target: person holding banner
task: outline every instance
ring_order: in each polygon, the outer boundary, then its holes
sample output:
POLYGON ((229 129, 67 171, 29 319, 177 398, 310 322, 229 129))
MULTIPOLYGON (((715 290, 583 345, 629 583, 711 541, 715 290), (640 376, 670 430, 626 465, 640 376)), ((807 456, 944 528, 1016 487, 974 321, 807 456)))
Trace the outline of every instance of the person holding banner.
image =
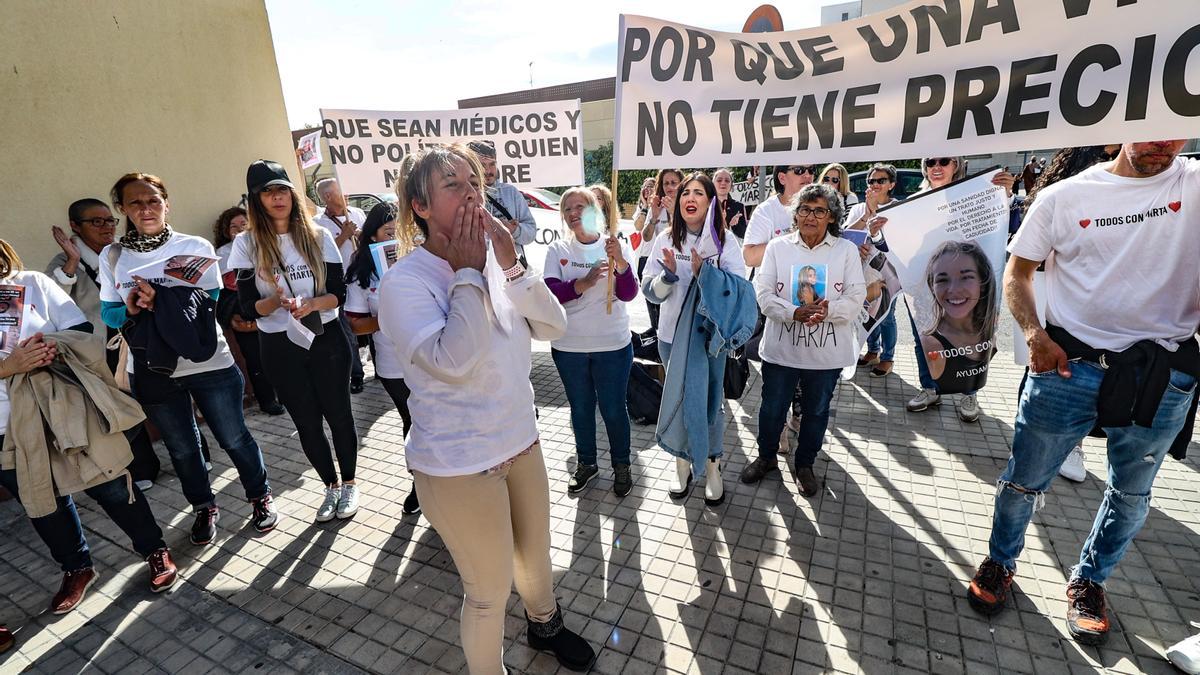
MULTIPOLYGON (((896 188, 897 170, 892 164, 875 163, 868 172, 865 200, 850 207, 846 222, 848 230, 869 230, 870 238, 860 249, 864 264, 864 277, 877 266, 881 268, 888 263, 880 254, 888 249, 880 234, 881 228, 887 221, 886 217, 876 215, 878 209, 892 204, 895 200, 891 193, 896 188)), ((870 333, 867 340, 867 353, 856 362, 859 367, 871 366, 870 376, 883 377, 892 372, 898 335, 894 311, 894 302, 889 302, 889 309, 877 328, 870 333)))
POLYGON ((332 233, 312 222, 285 170, 276 162, 258 159, 247 170, 248 228, 235 239, 229 264, 237 273, 239 300, 242 315, 257 324, 266 371, 296 427, 302 449, 325 487, 316 515, 317 522, 351 518, 358 510, 359 494, 356 478, 358 440, 350 399, 351 348, 340 325, 338 308, 344 303, 346 288, 340 253, 332 233), (322 420, 329 425, 333 449, 325 435, 322 420))
POLYGON ((565 228, 564 236, 550 245, 543 268, 546 283, 567 312, 567 334, 551 343, 551 353, 563 383, 570 407, 578 462, 566 488, 571 495, 581 492, 598 475, 595 418, 598 405, 607 431, 614 474, 613 493, 622 498, 632 490, 630 447, 630 420, 625 400, 633 355, 626 304, 637 296, 637 283, 633 272, 631 248, 613 235, 615 221, 606 221, 603 210, 587 188, 571 188, 561 196, 560 209, 565 228), (608 289, 605 279, 609 274, 615 274, 612 307, 608 310, 608 289), (615 261, 615 269, 608 269, 609 260, 615 261))
MULTIPOLYGON (((401 254, 397 237, 397 206, 388 202, 381 202, 372 208, 363 224, 354 257, 347 269, 347 295, 344 309, 355 335, 371 335, 371 351, 376 376, 395 405, 402 422, 401 437, 407 439, 412 423, 408 402, 410 391, 404 380, 404 368, 390 339, 379 330, 379 294, 380 279, 386 270, 377 269, 375 245, 392 247, 390 252, 384 249, 382 261, 390 267, 401 254)), ((402 512, 409 515, 421 512, 415 489, 403 501, 402 512)))
POLYGON ((246 320, 241 316, 238 302, 236 272, 228 268, 228 261, 232 251, 234 238, 246 229, 248 221, 246 210, 236 206, 222 211, 214 225, 214 244, 219 261, 219 268, 222 272, 223 292, 218 300, 217 319, 233 338, 237 344, 245 365, 245 375, 249 378, 255 399, 263 412, 274 416, 284 414, 285 409, 279 402, 274 388, 264 370, 256 322, 246 320))
MULTIPOLYGON (((9 396, 22 396, 11 389, 15 380, 48 367, 57 359, 62 367, 73 369, 60 354, 61 346, 52 333, 91 334, 93 327, 83 313, 53 279, 40 273, 24 270, 20 257, 8 242, 0 239, 0 287, 20 290, 22 308, 14 344, 4 344, 0 354, 0 449, 0 485, 28 509, 32 526, 64 573, 60 589, 53 597, 49 611, 59 616, 75 609, 98 578, 72 495, 66 485, 76 485, 98 503, 108 517, 128 536, 133 548, 150 567, 150 588, 155 593, 169 590, 178 580, 176 568, 148 502, 124 469, 131 455, 125 439, 114 433, 103 439, 91 433, 95 418, 88 423, 88 446, 81 450, 96 473, 92 476, 58 474, 59 461, 46 456, 41 463, 28 461, 35 450, 18 439, 29 438, 28 430, 42 440, 42 453, 59 453, 45 444, 44 416, 25 408, 25 415, 13 417, 14 409, 24 407, 9 396), (37 506, 45 490, 45 513, 37 506), (46 474, 40 474, 35 465, 43 466, 46 474)), ((100 346, 93 341, 96 367, 103 372, 104 386, 118 399, 100 405, 119 419, 142 418, 135 404, 117 388, 101 363, 100 346)), ((65 410, 63 414, 91 415, 85 411, 65 410)), ((82 365, 78 350, 73 349, 74 361, 82 365)), ((29 401, 35 408, 46 401, 29 401)), ((90 408, 98 408, 96 401, 87 401, 90 408)), ((88 387, 78 388, 87 397, 88 387)), ((19 387, 29 387, 28 380, 19 387)))
POLYGON ((767 243, 774 238, 789 232, 793 225, 790 207, 795 196, 802 188, 814 181, 815 167, 811 165, 782 165, 773 167, 772 173, 775 195, 757 206, 750 219, 743 244, 743 254, 748 267, 757 267, 761 264, 767 243))
MULTIPOLYGON (((164 312, 172 311, 177 331, 207 331, 199 322, 210 322, 217 342, 210 358, 197 362, 178 356, 168 374, 142 365, 142 359, 133 358, 133 343, 128 367, 132 393, 161 434, 186 498, 196 512, 189 539, 196 546, 208 545, 215 537, 219 512, 203 456, 193 408, 198 407, 219 445, 228 453, 236 468, 247 499, 253 504, 251 523, 260 534, 273 530, 278 520, 261 450, 245 424, 242 405, 244 381, 212 313, 198 313, 193 319, 185 306, 160 302, 157 294, 172 290, 133 273, 140 268, 163 263, 174 256, 198 256, 216 259, 212 244, 200 237, 176 232, 166 221, 170 208, 167 190, 160 177, 137 172, 123 175, 110 190, 113 203, 126 218, 126 234, 101 252, 99 272, 103 321, 127 338, 136 333, 164 326, 164 312)), ((221 284, 218 265, 214 264, 205 271, 196 286, 215 299, 219 295, 221 284)))
MULTIPOLYGON (((654 179, 653 193, 647 206, 641 213, 642 219, 635 218, 635 224, 642 238, 642 244, 639 248, 638 279, 643 278, 647 262, 654 253, 654 241, 664 231, 669 229, 677 191, 684 176, 679 169, 660 169, 654 179)), ((647 300, 646 304, 652 328, 658 333, 660 321, 660 306, 647 300)))
POLYGON ((832 163, 825 166, 820 173, 818 180, 821 184, 828 185, 837 191, 842 198, 844 206, 848 208, 858 204, 858 197, 850 188, 849 172, 841 163, 832 163))
POLYGON ((562 666, 572 670, 587 670, 596 656, 584 639, 564 626, 564 613, 556 601, 550 551, 549 485, 538 434, 530 372, 532 338, 554 341, 563 337, 567 326, 566 312, 539 275, 520 264, 511 230, 484 209, 483 170, 477 154, 464 146, 428 146, 416 152, 410 170, 400 176, 400 221, 414 221, 427 239, 385 273, 380 290, 379 324, 404 363, 414 424, 405 453, 425 515, 443 539, 462 578, 465 595, 460 626, 467 667, 473 675, 506 673, 503 661, 505 607, 515 581, 527 618, 527 638, 532 649, 553 652, 562 666))
POLYGON ((839 236, 846 210, 838 192, 829 184, 810 184, 799 191, 793 204, 795 232, 770 241, 754 282, 759 305, 767 320, 760 351, 762 358, 762 402, 759 415, 758 457, 743 470, 740 481, 752 485, 778 470, 777 452, 788 409, 799 386, 801 411, 794 474, 801 493, 808 497, 818 494, 821 486, 812 468, 822 446, 829 419, 829 409, 841 370, 855 362, 855 334, 866 291, 860 256, 854 243, 839 236), (814 303, 796 299, 798 289, 814 287, 813 295, 822 298, 814 303))
POLYGON ((1005 609, 1028 525, 1063 462, 1079 439, 1098 425, 1107 437, 1108 479, 1096 517, 1067 585, 1067 627, 1074 640, 1090 646, 1105 642, 1110 628, 1104 585, 1144 523, 1149 512, 1154 480, 1168 451, 1183 451, 1191 438, 1200 354, 1196 334, 1200 321, 1200 240, 1195 230, 1200 193, 1200 162, 1177 157, 1186 140, 1125 143, 1115 161, 1098 165, 1041 191, 1012 243, 1004 278, 1008 305, 1030 348, 1030 371, 1019 400, 1010 459, 997 484, 988 553, 969 586, 967 597, 974 610, 990 615, 1005 609), (1046 293, 1045 327, 1039 319, 1033 289, 1033 273, 1044 260, 1046 293))
POLYGON ((717 191, 718 202, 719 206, 718 213, 723 219, 726 229, 733 232, 740 240, 744 239, 747 227, 746 208, 744 204, 731 197, 731 191, 733 183, 732 172, 727 168, 719 168, 713 175, 712 179, 717 191))
MULTIPOLYGON (((731 275, 744 278, 747 272, 739 241, 726 234, 723 220, 716 216, 716 188, 704 172, 694 172, 682 181, 674 206, 670 229, 661 233, 653 242, 652 253, 642 278, 642 289, 648 301, 661 306, 658 347, 662 363, 667 369, 667 385, 672 383, 672 349, 675 342, 690 332, 698 307, 696 302, 688 303, 689 289, 700 276, 702 265, 708 263, 731 275)), ((683 499, 689 494, 694 479, 706 478, 705 502, 713 507, 724 502, 724 491, 720 469, 725 425, 724 394, 724 374, 727 358, 724 353, 714 357, 705 349, 707 364, 706 405, 700 410, 683 409, 687 427, 707 429, 707 447, 697 447, 702 433, 690 434, 685 444, 688 456, 681 456, 681 450, 667 448, 676 458, 676 475, 669 492, 672 499, 683 499)), ((684 395, 664 385, 662 410, 679 409, 686 400, 670 400, 671 394, 684 395)), ((696 366, 685 351, 675 363, 674 368, 687 370, 696 366)), ((669 446, 662 439, 666 415, 659 417, 659 445, 669 446)), ((740 307, 727 308, 726 314, 735 314, 740 307)))
MULTIPOLYGON (((361 209, 349 206, 337 180, 332 178, 327 178, 316 182, 315 190, 325 205, 313 221, 331 232, 339 249, 343 265, 348 264, 353 257, 358 236, 366 215, 361 209)), ((357 338, 351 328, 346 316, 343 312, 339 317, 340 324, 349 344, 351 361, 350 390, 352 394, 362 393, 364 387, 363 382, 365 377, 357 338)))

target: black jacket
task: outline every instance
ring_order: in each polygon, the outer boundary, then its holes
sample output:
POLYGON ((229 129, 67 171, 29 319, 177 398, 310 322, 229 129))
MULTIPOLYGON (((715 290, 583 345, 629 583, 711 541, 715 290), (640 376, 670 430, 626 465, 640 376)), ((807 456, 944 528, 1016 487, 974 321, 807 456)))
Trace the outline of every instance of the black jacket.
POLYGON ((174 373, 179 357, 198 363, 210 359, 217 349, 217 327, 215 317, 216 301, 205 290, 184 286, 168 287, 152 284, 155 291, 155 307, 153 311, 143 311, 133 317, 122 329, 122 333, 129 346, 131 359, 133 359, 135 379, 154 374, 169 377, 174 373))

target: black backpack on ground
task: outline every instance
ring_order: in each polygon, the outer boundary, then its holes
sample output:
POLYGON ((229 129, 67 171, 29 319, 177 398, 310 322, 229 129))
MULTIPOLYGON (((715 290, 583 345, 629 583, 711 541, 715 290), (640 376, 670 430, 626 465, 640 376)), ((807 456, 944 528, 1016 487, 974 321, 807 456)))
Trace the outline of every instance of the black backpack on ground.
POLYGON ((641 425, 648 425, 657 423, 663 392, 663 385, 635 361, 632 365, 627 387, 627 406, 629 416, 632 422, 641 425))

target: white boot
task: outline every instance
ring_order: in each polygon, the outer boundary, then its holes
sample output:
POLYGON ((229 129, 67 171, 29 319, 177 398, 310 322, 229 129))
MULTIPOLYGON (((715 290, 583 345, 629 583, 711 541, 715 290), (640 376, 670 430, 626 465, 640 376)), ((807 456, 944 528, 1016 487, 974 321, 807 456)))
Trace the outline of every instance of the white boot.
POLYGON ((724 491, 719 459, 710 459, 707 461, 706 474, 705 499, 706 505, 713 507, 718 506, 724 502, 724 491))
POLYGON ((670 497, 674 499, 682 499, 686 497, 690 491, 692 482, 692 474, 691 463, 688 459, 676 458, 675 466, 676 470, 676 477, 669 492, 670 497))

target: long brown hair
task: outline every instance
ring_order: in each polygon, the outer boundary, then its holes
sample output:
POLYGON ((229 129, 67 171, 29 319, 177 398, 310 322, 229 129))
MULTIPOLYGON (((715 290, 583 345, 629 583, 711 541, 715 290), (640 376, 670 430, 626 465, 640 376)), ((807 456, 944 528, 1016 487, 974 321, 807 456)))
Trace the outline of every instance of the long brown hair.
MULTIPOLYGON (((685 177, 679 184, 671 219, 670 231, 672 244, 676 250, 680 250, 686 235, 686 225, 682 217, 680 204, 681 200, 679 196, 686 186, 692 182, 699 182, 704 189, 708 198, 706 203, 710 209, 712 202, 716 197, 716 189, 714 184, 707 174, 697 171, 685 177)), ((714 218, 714 224, 721 244, 724 245, 726 232, 723 218, 714 218)))
POLYGON ((981 291, 979 299, 971 314, 972 328, 978 331, 981 340, 992 340, 996 329, 998 303, 998 293, 994 271, 989 260, 981 248, 975 242, 953 241, 946 241, 937 248, 929 260, 926 271, 927 286, 933 299, 933 321, 931 327, 923 333, 930 336, 936 331, 944 316, 944 311, 936 299, 936 292, 934 288, 934 269, 939 258, 948 255, 965 255, 972 259, 977 269, 981 291))
MULTIPOLYGON (((166 202, 169 198, 166 187, 161 178, 154 175, 140 172, 130 172, 119 178, 110 191, 111 202, 116 206, 123 206, 123 191, 130 184, 136 182, 144 182, 155 188, 166 202)), ((125 233, 128 234, 136 229, 131 220, 127 215, 125 219, 125 233)))
POLYGON ((4 279, 16 273, 24 270, 23 262, 13 247, 6 241, 0 238, 0 279, 4 279))
MULTIPOLYGON (((311 269, 314 280, 314 294, 319 295, 325 293, 326 269, 322 248, 322 234, 305 209, 301 208, 301 198, 294 188, 289 187, 292 197, 292 208, 289 218, 289 230, 294 244, 311 269)), ((259 274, 273 273, 276 268, 283 269, 282 254, 277 234, 274 229, 273 222, 262 203, 261 192, 249 194, 247 201, 248 230, 255 244, 256 258, 256 268, 259 274)))

